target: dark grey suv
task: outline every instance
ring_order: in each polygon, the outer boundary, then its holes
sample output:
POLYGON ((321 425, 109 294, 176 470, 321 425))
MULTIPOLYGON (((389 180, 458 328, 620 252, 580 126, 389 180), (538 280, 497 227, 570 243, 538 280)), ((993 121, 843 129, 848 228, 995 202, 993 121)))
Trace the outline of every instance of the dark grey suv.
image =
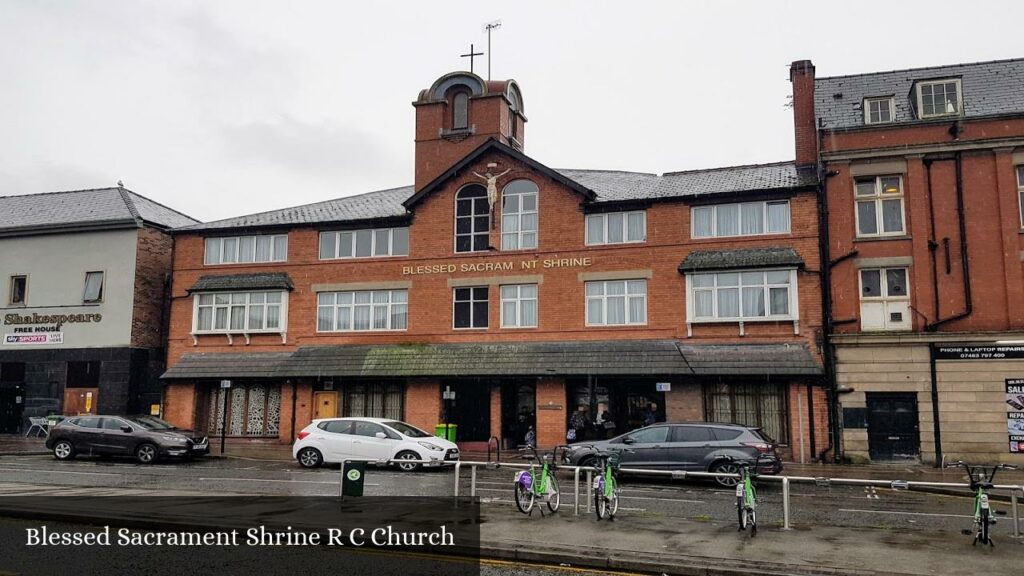
MULTIPOLYGON (((734 473, 738 471, 736 461, 758 462, 760 474, 778 474, 782 469, 782 462, 776 450, 776 443, 759 429, 734 424, 696 422, 692 423, 660 423, 638 429, 611 439, 571 444, 565 454, 565 460, 572 465, 587 466, 593 465, 595 452, 602 450, 619 451, 621 467, 663 470, 677 470, 734 473)), ((720 484, 730 486, 736 483, 735 478, 717 478, 720 484)))
POLYGON ((149 464, 161 457, 190 457, 209 453, 209 443, 207 438, 187 430, 180 430, 164 420, 151 416, 126 416, 87 415, 67 418, 59 423, 50 431, 45 444, 58 460, 69 460, 78 455, 123 456, 133 457, 142 464, 149 464))

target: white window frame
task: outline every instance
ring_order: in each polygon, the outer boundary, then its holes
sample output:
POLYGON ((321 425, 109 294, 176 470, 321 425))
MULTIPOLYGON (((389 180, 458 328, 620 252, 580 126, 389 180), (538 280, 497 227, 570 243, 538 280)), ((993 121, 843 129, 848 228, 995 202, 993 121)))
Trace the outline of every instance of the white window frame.
POLYGON ((912 319, 910 315, 910 285, 911 279, 909 266, 891 266, 889 267, 879 267, 861 268, 857 270, 858 282, 858 290, 861 325, 861 330, 867 332, 890 331, 905 331, 912 330, 912 319), (865 303, 879 303, 885 305, 896 303, 907 303, 907 316, 903 326, 891 327, 888 308, 883 315, 883 327, 865 328, 863 320, 864 316, 863 307, 865 303), (887 272, 891 270, 903 270, 906 284, 905 289, 907 295, 899 296, 888 296, 887 272), (865 297, 863 290, 863 273, 876 270, 879 274, 881 295, 865 297))
POLYGON ((288 234, 263 234, 261 235, 229 236, 213 236, 204 238, 204 265, 247 265, 271 262, 286 262, 288 249, 288 234), (266 260, 256 260, 260 238, 270 238, 270 257, 266 260), (244 262, 239 261, 240 252, 243 239, 252 239, 252 259, 244 262), (225 261, 225 249, 229 239, 234 245, 234 254, 231 261, 225 261), (278 254, 278 242, 280 238, 284 238, 283 254, 278 254), (211 251, 215 244, 215 259, 211 251))
POLYGON ((539 190, 534 182, 524 179, 517 179, 507 184, 504 188, 502 194, 502 208, 501 219, 502 223, 501 240, 501 251, 533 250, 538 248, 539 241, 539 190), (518 210, 513 212, 505 212, 505 200, 506 196, 518 196, 518 210), (533 186, 534 190, 509 192, 509 187, 518 182, 526 182, 533 186), (531 230, 524 230, 523 225, 525 217, 532 214, 536 216, 535 220, 536 226, 531 230), (534 196, 534 209, 528 211, 523 209, 523 199, 527 196, 534 196), (514 218, 516 225, 516 231, 506 231, 506 218, 514 218), (524 244, 524 234, 533 234, 533 246, 528 246, 524 244), (506 237, 514 240, 513 246, 505 247, 506 237))
POLYGON ((686 312, 688 324, 711 323, 730 323, 799 321, 799 295, 798 276, 795 268, 759 268, 757 269, 738 269, 686 272, 686 312), (748 288, 758 286, 764 288, 765 316, 744 316, 743 305, 743 287, 748 288), (737 289, 740 315, 735 317, 718 317, 718 293, 720 289, 737 289), (788 314, 771 315, 771 288, 784 288, 788 289, 788 314), (695 291, 708 291, 712 293, 713 316, 696 316, 694 304, 696 300, 695 291), (764 273, 764 283, 743 286, 742 273, 764 273), (789 272, 789 282, 784 284, 767 283, 768 272, 789 272), (739 274, 739 280, 735 286, 718 286, 718 276, 722 274, 739 274), (700 275, 714 275, 714 285, 710 287, 695 287, 694 277, 700 275))
POLYGON ((335 291, 328 291, 317 293, 317 302, 316 329, 318 333, 372 332, 398 332, 407 331, 409 323, 408 289, 385 289, 381 290, 335 291), (370 324, 368 328, 362 329, 355 327, 355 311, 356 307, 368 307, 370 311, 370 324), (376 307, 384 307, 388 326, 384 328, 376 328, 373 324, 373 312, 376 307), (320 310, 324 308, 330 308, 332 312, 332 328, 326 330, 321 328, 319 322, 320 310), (349 329, 339 329, 337 325, 338 308, 348 308, 350 312, 349 317, 349 329), (393 327, 393 317, 395 309, 400 307, 405 307, 405 327, 393 327), (357 294, 369 293, 369 303, 357 303, 357 294), (321 304, 320 298, 325 295, 332 295, 334 302, 327 304, 321 304), (377 294, 387 294, 387 302, 376 302, 377 294), (341 297, 351 295, 351 303, 340 303, 341 297), (396 301, 396 293, 402 293, 405 301, 396 301))
POLYGON ((690 206, 691 216, 691 238, 696 239, 756 236, 792 234, 792 207, 789 199, 782 200, 767 200, 751 202, 729 203, 694 206, 690 206), (742 233, 742 223, 743 205, 762 204, 762 233, 742 233), (722 207, 737 206, 737 234, 719 234, 717 228, 718 217, 717 212, 722 207), (768 231, 768 207, 770 205, 785 204, 787 208, 787 226, 785 231, 768 231), (710 209, 712 213, 711 218, 712 230, 710 235, 697 235, 696 220, 695 214, 697 210, 705 210, 710 209))
POLYGON ((95 304, 104 302, 105 288, 105 272, 100 270, 86 271, 83 288, 83 303, 88 304, 95 304), (88 294, 89 278, 93 274, 98 274, 100 277, 100 284, 97 298, 91 299, 87 298, 88 294))
POLYGON ((487 330, 491 328, 490 315, 490 299, 493 291, 489 285, 478 285, 476 286, 460 286, 452 288, 452 324, 453 330, 487 330), (456 294, 458 289, 470 289, 470 295, 470 326, 462 327, 455 326, 456 316, 456 294), (480 302, 486 302, 487 306, 487 326, 474 326, 473 305, 480 302), (475 299, 475 290, 479 288, 487 288, 487 300, 479 300, 475 299))
POLYGON ((1020 165, 1015 167, 1018 183, 1018 187, 1019 207, 1021 228, 1024 229, 1024 165, 1020 165))
POLYGON ((624 211, 589 214, 585 215, 585 225, 584 229, 585 239, 585 245, 589 246, 645 243, 647 239, 647 225, 646 210, 633 210, 631 211, 624 211), (610 241, 608 234, 608 222, 611 217, 622 218, 622 241, 610 241), (640 214, 642 222, 641 239, 635 240, 629 240, 629 215, 640 214), (597 242, 590 242, 590 229, 596 222, 600 222, 601 230, 601 240, 597 242))
POLYGON ((938 118, 943 117, 961 116, 963 111, 963 100, 962 83, 959 78, 947 78, 924 81, 920 81, 915 84, 915 95, 917 106, 918 119, 938 118), (926 114, 924 110, 924 106, 923 87, 928 86, 951 84, 955 85, 957 96, 957 108, 956 112, 946 112, 926 114))
POLYGON ((16 307, 23 307, 27 306, 27 300, 29 289, 29 274, 14 274, 10 276, 8 284, 9 291, 7 300, 9 306, 16 307), (24 287, 22 295, 22 300, 19 302, 14 302, 14 289, 15 281, 20 278, 20 279, 24 279, 24 287))
POLYGON ((250 291, 231 291, 199 292, 193 293, 193 305, 192 334, 196 335, 209 334, 282 334, 287 332, 288 306, 288 290, 252 290, 250 291), (268 328, 250 329, 248 325, 249 321, 249 308, 256 306, 264 307, 263 322, 265 327, 267 317, 266 310, 274 304, 279 307, 279 326, 275 328, 268 328), (232 302, 235 295, 245 295, 245 301, 242 305, 245 318, 245 325, 242 329, 231 328, 231 320, 232 308, 240 306, 232 302), (200 306, 211 308, 210 329, 201 329, 199 325, 200 306), (280 303, 267 303, 265 295, 263 303, 251 303, 252 294, 280 294, 280 303), (227 308, 227 327, 222 329, 216 328, 216 308, 227 308), (217 296, 227 296, 229 302, 225 305, 216 303, 217 296), (202 296, 211 296, 213 304, 200 304, 202 296))
POLYGON ((469 216, 459 216, 458 211, 459 200, 463 200, 459 196, 468 188, 472 186, 482 186, 478 184, 467 184, 459 189, 455 195, 453 210, 453 252, 457 254, 480 253, 487 253, 490 249, 490 234, 493 224, 493 210, 487 211, 487 228, 486 232, 476 232, 474 229, 474 222, 476 218, 484 216, 475 213, 473 209, 479 196, 471 198, 471 208, 469 216), (458 233, 458 223, 461 218, 470 220, 470 232, 466 233, 458 233), (488 239, 488 246, 479 250, 475 249, 475 242, 476 236, 486 236, 488 239), (469 237, 470 241, 470 250, 459 251, 458 241, 460 237, 469 237))
MULTIPOLYGON (((869 97, 864 99, 862 108, 864 113, 864 124, 885 124, 895 122, 895 98, 889 95, 885 97, 869 97), (884 103, 888 111, 889 119, 885 120, 871 121, 871 105, 876 103, 884 103)), ((878 114, 881 116, 881 112, 878 114)))
POLYGON ((499 286, 500 310, 500 326, 504 329, 526 329, 537 328, 539 325, 539 284, 509 284, 499 286), (531 325, 527 325, 523 323, 523 302, 533 302, 535 323, 531 325), (515 319, 508 319, 505 313, 505 303, 515 303, 515 319), (522 294, 524 287, 533 287, 535 296, 531 297, 524 297, 522 294), (506 288, 515 289, 515 293, 513 296, 506 298, 506 288))
POLYGON ((869 238, 907 235, 906 224, 906 207, 903 174, 888 174, 861 178, 855 178, 853 182, 854 209, 856 238, 869 238), (900 200, 901 227, 899 231, 884 232, 884 218, 883 201, 888 200, 896 200, 900 200), (862 233, 860 226, 860 213, 858 204, 874 202, 877 233, 862 233), (875 190, 872 196, 861 196, 857 194, 857 186, 860 181, 874 180, 875 190), (882 191, 882 179, 897 178, 899 183, 899 194, 887 194, 882 191))
POLYGON ((585 326, 590 327, 639 326, 647 325, 649 316, 648 309, 648 280, 643 278, 632 278, 619 280, 601 280, 585 282, 584 291, 584 310, 585 326), (612 295, 611 297, 623 297, 625 309, 624 313, 625 323, 608 323, 608 284, 624 283, 624 292, 620 295, 612 295), (630 299, 642 297, 644 304, 644 321, 634 321, 631 317, 630 299), (602 321, 598 323, 591 322, 589 311, 591 300, 601 301, 601 315, 602 321), (640 282, 643 286, 643 294, 629 293, 629 283, 640 282), (589 286, 602 284, 602 294, 590 296, 589 286))
POLYGON ((372 228, 348 230, 334 230, 320 231, 318 239, 318 255, 320 260, 361 259, 396 257, 407 257, 409 250, 409 227, 400 226, 387 228, 372 228), (359 232, 370 232, 370 256, 357 256, 357 240, 359 232), (394 239, 396 230, 406 230, 406 253, 395 253, 394 248, 395 244, 394 239), (325 257, 321 251, 324 235, 328 234, 334 235, 334 256, 325 257), (377 232, 386 231, 388 240, 388 249, 386 254, 377 254, 378 241, 377 232), (352 239, 350 245, 351 249, 349 255, 341 255, 341 234, 350 234, 352 239))

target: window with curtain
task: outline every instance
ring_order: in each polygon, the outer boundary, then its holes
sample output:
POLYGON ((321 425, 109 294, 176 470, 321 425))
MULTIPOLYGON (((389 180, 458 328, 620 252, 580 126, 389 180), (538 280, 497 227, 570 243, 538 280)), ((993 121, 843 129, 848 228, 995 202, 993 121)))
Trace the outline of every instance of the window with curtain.
POLYGON ((855 184, 855 195, 857 234, 860 237, 899 235, 905 234, 902 177, 897 175, 856 179, 855 184))
POLYGON ((501 327, 506 328, 535 328, 538 324, 538 286, 534 284, 526 284, 522 285, 504 285, 500 287, 501 299, 501 327))
POLYGON ((403 389, 401 383, 355 383, 346 385, 343 413, 344 417, 360 417, 383 418, 398 420, 403 420, 403 389))
POLYGON ((490 245, 490 207, 488 203, 486 187, 476 184, 471 184, 460 189, 456 195, 456 209, 455 252, 462 252, 486 251, 490 245))
POLYGON ((704 386, 705 402, 705 416, 707 421, 739 424, 744 426, 760 428, 773 439, 782 444, 788 443, 788 415, 785 386, 775 383, 765 382, 763 383, 709 383, 704 386))
POLYGON ((263 262, 282 262, 287 260, 287 234, 276 234, 274 235, 264 235, 229 237, 213 237, 205 239, 204 264, 208 265, 263 262))
POLYGON ((343 231, 325 231, 320 233, 320 250, 320 260, 368 257, 399 256, 407 256, 409 252, 409 227, 397 227, 343 231))
POLYGON ((86 272, 83 302, 88 303, 93 303, 102 301, 103 297, 104 272, 100 271, 86 272))
POLYGON ((780 200, 697 206, 691 208, 691 234, 693 238, 701 238, 755 235, 790 233, 790 205, 788 200, 780 200))
POLYGON ((616 212, 586 215, 586 245, 592 245, 646 242, 646 211, 640 210, 638 211, 616 212))
POLYGON ((317 332, 389 330, 406 330, 408 326, 408 289, 391 290, 324 292, 318 294, 317 332))
POLYGON ((258 292, 235 292, 202 293, 194 295, 194 333, 266 332, 281 332, 285 330, 286 316, 283 310, 286 300, 285 292, 277 291, 262 291, 258 292))
POLYGON ((706 273, 687 274, 688 322, 712 321, 767 320, 789 320, 798 318, 797 305, 796 274, 794 269, 780 270, 735 271, 706 273))
POLYGON ((502 250, 533 249, 537 247, 538 215, 538 188, 534 183, 528 180, 515 180, 506 185, 502 194, 502 250))
POLYGON ((647 280, 637 280, 595 281, 586 283, 586 303, 587 325, 591 326, 614 325, 646 324, 647 318, 647 280))

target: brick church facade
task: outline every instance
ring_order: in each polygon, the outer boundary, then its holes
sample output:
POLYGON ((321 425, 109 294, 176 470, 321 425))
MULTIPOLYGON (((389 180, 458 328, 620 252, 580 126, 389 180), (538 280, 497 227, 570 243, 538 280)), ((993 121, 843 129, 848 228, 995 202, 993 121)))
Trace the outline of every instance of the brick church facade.
POLYGON ((217 431, 223 423, 231 437, 291 442, 296 432, 317 417, 360 415, 399 418, 430 431, 442 421, 457 424, 460 444, 481 447, 495 437, 507 446, 520 443, 531 425, 542 447, 564 442, 571 413, 583 410, 589 423, 583 434, 600 438, 641 426, 653 404, 658 419, 676 421, 726 420, 760 426, 795 455, 815 457, 830 447, 824 368, 816 170, 789 162, 661 174, 553 169, 525 153, 526 108, 515 81, 485 81, 470 72, 443 75, 413 103, 416 113, 415 185, 177 229, 164 415, 178 426, 217 431))

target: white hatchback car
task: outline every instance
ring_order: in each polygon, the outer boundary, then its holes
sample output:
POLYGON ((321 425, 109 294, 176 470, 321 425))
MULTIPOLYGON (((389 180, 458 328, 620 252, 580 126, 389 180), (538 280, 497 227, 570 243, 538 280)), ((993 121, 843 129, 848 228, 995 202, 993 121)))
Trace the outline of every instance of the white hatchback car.
MULTIPOLYGON (((313 468, 326 463, 340 463, 346 460, 387 461, 394 460, 431 461, 425 466, 440 466, 447 462, 456 462, 459 458, 459 449, 453 442, 437 437, 404 422, 381 418, 348 417, 315 420, 300 432, 293 447, 293 456, 304 468, 313 468)), ((416 462, 397 462, 398 468, 404 471, 417 471, 423 464, 416 462)))

